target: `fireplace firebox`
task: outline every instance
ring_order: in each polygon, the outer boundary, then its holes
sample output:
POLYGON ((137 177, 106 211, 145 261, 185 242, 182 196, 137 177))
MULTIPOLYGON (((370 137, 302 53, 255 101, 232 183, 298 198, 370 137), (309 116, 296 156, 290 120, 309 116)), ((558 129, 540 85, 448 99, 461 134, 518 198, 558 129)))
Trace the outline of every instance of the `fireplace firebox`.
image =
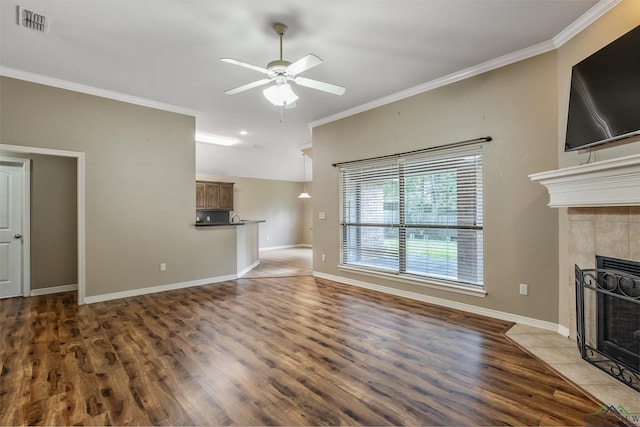
POLYGON ((576 302, 577 324, 577 342, 582 358, 636 390, 640 391, 640 262, 607 257, 597 256, 596 261, 597 268, 584 270, 576 266, 576 302))

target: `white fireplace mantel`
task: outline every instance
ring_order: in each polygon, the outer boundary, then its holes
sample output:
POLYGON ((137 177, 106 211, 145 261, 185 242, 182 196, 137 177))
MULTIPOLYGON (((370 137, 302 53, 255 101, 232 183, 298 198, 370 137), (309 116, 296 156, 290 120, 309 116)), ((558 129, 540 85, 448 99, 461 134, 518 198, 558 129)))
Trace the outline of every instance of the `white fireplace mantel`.
POLYGON ((550 196, 549 206, 557 208, 564 207, 631 206, 640 206, 640 154, 625 157, 538 173, 529 175, 530 180, 539 182, 547 188, 550 196))

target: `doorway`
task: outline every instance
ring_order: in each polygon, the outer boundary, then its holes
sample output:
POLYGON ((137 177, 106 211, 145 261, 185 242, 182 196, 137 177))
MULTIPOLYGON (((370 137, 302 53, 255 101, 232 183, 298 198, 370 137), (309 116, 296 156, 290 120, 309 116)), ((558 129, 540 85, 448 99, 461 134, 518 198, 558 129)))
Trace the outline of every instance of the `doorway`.
MULTIPOLYGON (((77 221, 76 225, 77 233, 77 296, 78 304, 84 304, 85 298, 86 265, 85 252, 85 154, 81 152, 77 152, 44 148, 12 145, 0 144, 0 150, 11 153, 26 154, 35 154, 52 156, 67 157, 75 159, 76 167, 76 186, 77 202, 76 206, 77 212, 77 221)), ((25 235, 24 242, 29 242, 25 235)), ((25 262, 28 262, 29 257, 25 257, 25 262)), ((22 294, 28 297, 28 294, 22 294)))

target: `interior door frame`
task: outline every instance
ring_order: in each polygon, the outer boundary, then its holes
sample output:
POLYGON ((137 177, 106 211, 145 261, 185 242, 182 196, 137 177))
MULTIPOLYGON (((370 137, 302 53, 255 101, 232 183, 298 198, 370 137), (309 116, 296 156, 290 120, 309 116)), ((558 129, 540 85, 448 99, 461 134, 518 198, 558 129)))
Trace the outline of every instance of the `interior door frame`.
POLYGON ((23 297, 30 296, 31 287, 30 284, 30 163, 30 159, 9 157, 1 156, 0 162, 20 167, 22 170, 21 182, 22 188, 22 205, 21 209, 22 235, 22 241, 21 262, 22 266, 21 283, 21 293, 23 297))
MULTIPOLYGON (((77 167, 77 238, 78 252, 77 256, 78 272, 78 283, 77 300, 79 306, 85 303, 86 269, 85 228, 85 153, 81 152, 70 151, 36 147, 0 144, 0 149, 11 152, 26 154, 36 154, 75 158, 77 167)), ((30 279, 30 258, 25 258, 23 261, 29 260, 23 264, 28 264, 28 271, 30 279)), ((28 228, 31 222, 26 222, 28 228)), ((30 240, 25 238, 26 243, 30 240)), ((28 177, 31 174, 24 174, 28 177)))

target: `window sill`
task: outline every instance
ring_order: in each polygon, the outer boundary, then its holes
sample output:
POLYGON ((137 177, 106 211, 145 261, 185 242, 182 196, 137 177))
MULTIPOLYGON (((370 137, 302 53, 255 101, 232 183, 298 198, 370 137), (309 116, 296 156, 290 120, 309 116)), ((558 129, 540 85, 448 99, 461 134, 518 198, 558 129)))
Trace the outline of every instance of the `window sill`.
POLYGON ((482 288, 476 288, 469 286, 465 286, 430 278, 429 279, 413 278, 377 271, 373 271, 345 265, 338 265, 338 269, 342 271, 355 273, 375 277, 387 279, 398 282, 414 285, 450 292, 484 298, 488 293, 482 288))

